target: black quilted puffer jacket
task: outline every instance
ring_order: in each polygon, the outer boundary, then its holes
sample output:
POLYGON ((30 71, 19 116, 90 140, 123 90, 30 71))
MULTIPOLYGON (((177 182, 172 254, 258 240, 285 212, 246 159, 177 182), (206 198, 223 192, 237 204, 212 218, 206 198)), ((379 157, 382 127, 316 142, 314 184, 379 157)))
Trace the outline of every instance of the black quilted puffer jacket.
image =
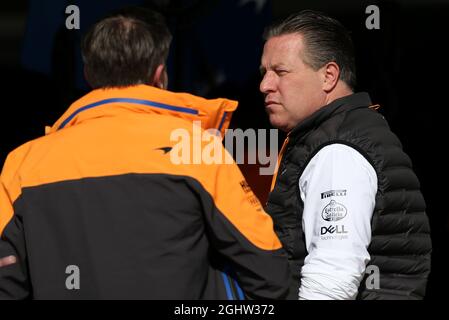
POLYGON ((290 299, 297 299, 300 282, 300 271, 307 254, 302 226, 303 203, 300 197, 298 181, 307 164, 317 152, 327 145, 336 143, 345 144, 357 150, 371 163, 376 172, 378 180, 378 190, 376 196, 376 203, 372 219, 372 240, 368 249, 371 257, 370 265, 378 266, 380 273, 380 289, 367 289, 365 279, 361 282, 358 299, 422 299, 425 293, 428 276, 430 272, 431 243, 429 222, 425 210, 425 203, 417 176, 413 172, 411 160, 403 151, 400 141, 391 131, 384 117, 369 106, 372 104, 368 93, 357 93, 334 101, 316 112, 290 132, 274 188, 268 199, 267 210, 274 219, 276 231, 288 253, 292 272, 291 286, 289 295, 290 299))

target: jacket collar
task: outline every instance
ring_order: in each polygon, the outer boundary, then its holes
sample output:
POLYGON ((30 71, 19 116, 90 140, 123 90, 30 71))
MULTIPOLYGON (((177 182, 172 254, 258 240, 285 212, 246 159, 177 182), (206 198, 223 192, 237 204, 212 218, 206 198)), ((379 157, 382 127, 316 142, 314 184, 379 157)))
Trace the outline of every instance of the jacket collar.
POLYGON ((201 121, 201 126, 205 129, 218 129, 224 136, 224 131, 229 125, 232 114, 237 108, 238 102, 221 98, 217 99, 206 99, 186 93, 176 93, 145 85, 137 85, 123 88, 100 89, 94 90, 73 103, 69 108, 51 128, 46 128, 46 134, 50 134, 59 130, 76 125, 87 120, 100 117, 115 116, 128 112, 159 114, 163 114, 185 119, 191 121, 201 121))
POLYGON ((365 92, 359 92, 361 93, 356 93, 337 99, 325 106, 321 108, 314 113, 303 121, 290 131, 289 136, 295 136, 302 135, 313 128, 317 127, 323 122, 329 118, 339 113, 359 108, 366 108, 372 105, 372 103, 369 94, 365 92))

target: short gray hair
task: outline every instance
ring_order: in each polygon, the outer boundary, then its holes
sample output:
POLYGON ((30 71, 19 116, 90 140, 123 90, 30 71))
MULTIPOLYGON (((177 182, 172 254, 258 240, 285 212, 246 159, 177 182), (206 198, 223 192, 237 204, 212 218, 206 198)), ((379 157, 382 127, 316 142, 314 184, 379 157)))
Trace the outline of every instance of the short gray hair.
POLYGON ((303 36, 306 49, 302 58, 304 62, 315 70, 319 69, 329 62, 334 62, 340 67, 340 79, 344 81, 353 91, 356 85, 356 73, 354 49, 353 43, 348 31, 340 22, 320 12, 309 10, 305 10, 298 13, 293 14, 283 21, 274 24, 267 28, 264 34, 264 39, 267 40, 273 37, 288 34, 292 34, 297 33, 303 36))

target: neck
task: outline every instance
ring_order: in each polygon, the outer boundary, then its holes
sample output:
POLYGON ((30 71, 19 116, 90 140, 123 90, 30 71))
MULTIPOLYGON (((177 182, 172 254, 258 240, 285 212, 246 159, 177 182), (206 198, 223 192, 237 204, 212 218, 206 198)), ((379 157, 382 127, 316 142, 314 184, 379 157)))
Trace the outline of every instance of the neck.
POLYGON ((342 81, 338 81, 338 82, 332 91, 329 92, 326 97, 326 101, 325 105, 327 105, 337 99, 350 95, 354 93, 352 89, 350 89, 348 85, 342 81))

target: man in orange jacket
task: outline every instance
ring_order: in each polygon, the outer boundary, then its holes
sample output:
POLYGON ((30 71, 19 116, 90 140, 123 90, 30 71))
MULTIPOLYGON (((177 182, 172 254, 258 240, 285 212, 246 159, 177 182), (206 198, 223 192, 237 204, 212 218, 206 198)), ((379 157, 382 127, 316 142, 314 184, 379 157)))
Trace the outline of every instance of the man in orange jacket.
MULTIPOLYGON (((175 149, 171 134, 181 129, 193 136, 195 131, 215 128, 223 133, 238 103, 223 99, 208 100, 188 94, 165 91, 167 80, 165 67, 171 36, 161 16, 153 12, 128 10, 110 16, 97 23, 86 35, 82 48, 86 78, 94 90, 74 103, 46 133, 44 137, 28 142, 9 154, 1 175, 0 200, 0 298, 74 299, 185 299, 282 298, 287 293, 289 274, 288 263, 280 242, 273 230, 273 223, 249 188, 235 163, 190 163, 173 161, 175 149), (220 271, 225 264, 230 272, 224 274, 220 271)), ((220 152, 226 152, 220 143, 220 152)))

